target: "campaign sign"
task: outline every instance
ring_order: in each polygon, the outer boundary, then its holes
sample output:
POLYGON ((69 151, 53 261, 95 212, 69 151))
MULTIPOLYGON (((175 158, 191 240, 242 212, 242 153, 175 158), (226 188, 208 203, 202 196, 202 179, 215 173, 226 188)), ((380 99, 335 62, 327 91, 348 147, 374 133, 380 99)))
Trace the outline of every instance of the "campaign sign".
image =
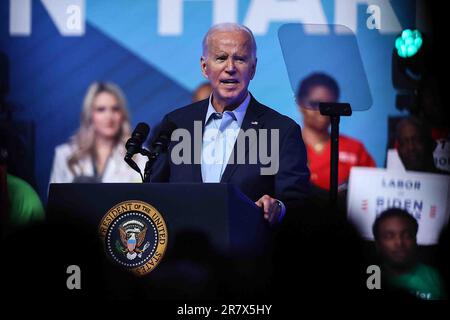
POLYGON ((347 199, 348 209, 348 218, 359 231, 362 237, 368 240, 373 240, 372 225, 378 215, 387 209, 394 207, 404 209, 417 219, 419 227, 417 241, 419 245, 432 245, 437 244, 440 232, 448 221, 450 206, 450 176, 409 171, 405 172, 375 168, 356 167, 351 169, 347 199))

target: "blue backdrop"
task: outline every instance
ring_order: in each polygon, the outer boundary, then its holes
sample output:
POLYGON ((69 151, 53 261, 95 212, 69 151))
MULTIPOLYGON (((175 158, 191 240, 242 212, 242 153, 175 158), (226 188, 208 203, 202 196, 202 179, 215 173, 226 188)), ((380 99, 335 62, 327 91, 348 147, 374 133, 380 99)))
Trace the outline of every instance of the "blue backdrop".
MULTIPOLYGON (((55 1, 45 0, 22 1, 30 4, 31 27, 28 34, 14 34, 11 24, 19 19, 11 14, 10 1, 0 1, 0 49, 10 58, 10 92, 8 99, 22 107, 14 115, 15 119, 32 120, 36 125, 36 140, 35 171, 40 195, 45 199, 55 146, 66 141, 78 127, 82 100, 88 85, 94 80, 107 80, 115 82, 122 87, 128 99, 133 125, 143 120, 153 126, 167 112, 190 102, 191 91, 203 80, 199 65, 202 37, 214 22, 233 21, 246 24, 254 31, 258 47, 258 69, 250 89, 258 100, 289 116, 301 124, 301 118, 296 108, 277 33, 281 24, 289 22, 342 24, 352 29, 355 33, 373 102, 370 110, 357 112, 341 121, 341 132, 362 140, 380 167, 384 164, 387 136, 387 117, 400 114, 395 107, 395 94, 391 82, 391 54, 395 37, 403 28, 415 26, 415 2, 378 0, 370 1, 336 1, 224 0, 133 0, 103 1, 61 0, 59 6, 75 5, 80 7, 82 31, 68 36, 62 33, 53 9, 55 1), (369 25, 374 20, 379 23, 375 29, 369 25)), ((343 97, 359 90, 359 83, 352 85, 350 81, 341 81, 343 97)), ((352 62, 340 64, 336 72, 338 78, 346 75, 352 62)), ((311 37, 323 37, 324 41, 336 31, 331 27, 325 34, 311 34, 311 37)), ((314 54, 309 52, 304 61, 314 59, 314 54)), ((69 15, 69 10, 60 14, 60 20, 69 15)))

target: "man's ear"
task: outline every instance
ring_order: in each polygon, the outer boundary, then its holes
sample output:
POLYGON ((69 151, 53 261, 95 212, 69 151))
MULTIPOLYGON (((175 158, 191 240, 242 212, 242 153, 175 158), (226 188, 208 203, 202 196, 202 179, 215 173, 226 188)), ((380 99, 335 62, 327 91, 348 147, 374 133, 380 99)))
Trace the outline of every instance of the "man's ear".
POLYGON ((208 79, 207 68, 207 63, 206 58, 202 56, 200 59, 201 69, 203 76, 208 79))
POLYGON ((252 80, 254 77, 256 73, 257 60, 256 56, 255 59, 254 63, 252 67, 252 71, 250 79, 252 80))

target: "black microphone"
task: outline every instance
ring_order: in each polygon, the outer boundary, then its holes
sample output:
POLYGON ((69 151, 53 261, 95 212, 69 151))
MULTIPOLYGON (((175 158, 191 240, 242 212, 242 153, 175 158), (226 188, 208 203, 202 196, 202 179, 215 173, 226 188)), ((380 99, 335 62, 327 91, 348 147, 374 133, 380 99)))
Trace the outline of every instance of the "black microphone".
POLYGON ((146 164, 144 173, 144 177, 143 182, 150 182, 151 172, 152 174, 152 168, 158 157, 161 153, 166 151, 171 141, 171 137, 172 133, 177 127, 174 123, 169 121, 165 121, 160 127, 159 132, 155 139, 153 141, 151 145, 151 151, 148 157, 149 159, 146 164))
POLYGON ((152 150, 156 157, 157 156, 162 152, 166 151, 171 141, 171 136, 173 132, 177 127, 173 122, 169 121, 163 123, 159 131, 159 133, 157 137, 153 140, 152 145, 152 150))
POLYGON ((133 169, 141 174, 141 171, 138 165, 133 161, 132 156, 137 153, 141 152, 142 148, 142 145, 146 140, 150 130, 149 126, 145 123, 141 122, 136 127, 131 136, 126 143, 125 147, 127 151, 124 159, 133 169))
POLYGON ((142 123, 138 123, 138 124, 133 132, 131 137, 127 141, 125 146, 127 150, 126 158, 130 158, 135 154, 140 152, 142 147, 142 145, 145 141, 146 140, 150 130, 149 126, 145 123, 141 122, 142 123))

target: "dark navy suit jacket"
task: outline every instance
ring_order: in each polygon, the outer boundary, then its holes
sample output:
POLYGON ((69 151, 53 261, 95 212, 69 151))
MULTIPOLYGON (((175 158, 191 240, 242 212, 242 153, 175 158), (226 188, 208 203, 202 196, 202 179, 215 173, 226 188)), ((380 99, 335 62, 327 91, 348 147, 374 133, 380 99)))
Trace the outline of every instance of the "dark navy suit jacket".
MULTIPOLYGON (((279 171, 273 175, 261 175, 260 168, 270 166, 261 164, 259 156, 256 164, 251 164, 249 160, 249 148, 259 148, 258 143, 249 144, 246 139, 245 152, 245 164, 239 164, 235 160, 233 164, 228 163, 223 174, 220 182, 233 184, 254 201, 266 194, 283 202, 288 207, 290 202, 301 201, 309 191, 309 170, 307 166, 307 156, 305 146, 301 136, 300 126, 291 119, 260 103, 252 96, 241 126, 242 131, 252 128, 259 134, 259 129, 279 129, 279 171)), ((201 157, 202 136, 197 137, 194 143, 194 121, 199 121, 203 130, 209 100, 207 99, 176 110, 166 115, 160 127, 164 127, 164 121, 172 121, 179 128, 183 128, 190 132, 192 139, 184 142, 191 145, 191 154, 182 154, 190 157, 191 162, 187 164, 174 164, 170 156, 174 147, 178 142, 172 142, 167 153, 160 157, 154 168, 152 182, 165 182, 202 183, 201 164, 192 162, 201 157)), ((270 152, 273 141, 269 140, 267 150, 270 152)), ((237 152, 235 144, 233 153, 236 159, 237 152)), ((268 137, 270 137, 270 130, 268 130, 268 137)))

